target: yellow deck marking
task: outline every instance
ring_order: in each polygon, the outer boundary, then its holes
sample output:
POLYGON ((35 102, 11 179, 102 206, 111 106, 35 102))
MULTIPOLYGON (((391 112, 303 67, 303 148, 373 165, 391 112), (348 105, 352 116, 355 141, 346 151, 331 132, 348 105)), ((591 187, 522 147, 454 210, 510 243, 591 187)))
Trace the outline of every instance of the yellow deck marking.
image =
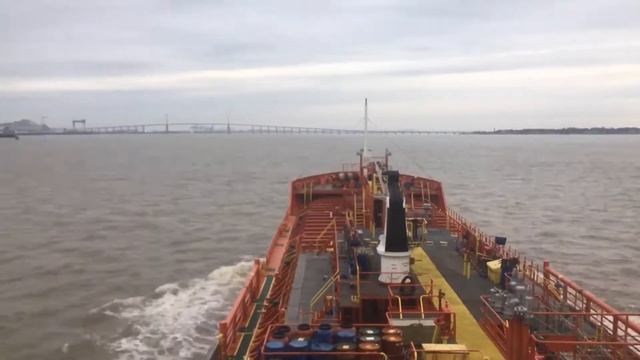
MULTIPOLYGON (((417 247, 413 250, 412 255, 416 261, 413 266, 414 272, 428 275, 419 276, 420 282, 425 285, 429 283, 429 276, 434 282, 434 287, 442 289, 446 293, 446 298, 449 304, 453 309, 456 315, 456 331, 457 343, 466 345, 469 349, 478 350, 485 356, 492 360, 505 360, 500 352, 484 332, 478 323, 455 292, 447 282, 429 257, 422 248, 417 247)), ((472 358, 479 358, 476 354, 472 358)))

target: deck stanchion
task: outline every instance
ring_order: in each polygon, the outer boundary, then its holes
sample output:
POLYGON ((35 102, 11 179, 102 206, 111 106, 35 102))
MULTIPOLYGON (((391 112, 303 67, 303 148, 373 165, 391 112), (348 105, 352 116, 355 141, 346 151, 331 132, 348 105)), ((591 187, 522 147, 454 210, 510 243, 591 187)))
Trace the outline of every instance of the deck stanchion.
POLYGON ((357 198, 355 191, 353 194, 353 226, 356 227, 358 226, 358 196, 357 198))
POLYGON ((414 193, 415 192, 411 191, 411 203, 412 209, 415 209, 414 198, 414 193))
POLYGON ((363 186, 362 191, 362 226, 366 228, 365 214, 366 204, 366 196, 365 189, 363 186))

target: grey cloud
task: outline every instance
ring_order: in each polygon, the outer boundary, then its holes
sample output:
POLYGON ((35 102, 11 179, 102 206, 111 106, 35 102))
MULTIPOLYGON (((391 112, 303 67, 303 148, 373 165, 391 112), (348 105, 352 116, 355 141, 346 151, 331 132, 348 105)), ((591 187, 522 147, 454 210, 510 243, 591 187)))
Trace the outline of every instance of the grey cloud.
MULTIPOLYGON (((476 126, 474 114, 480 110, 469 106, 468 115, 443 111, 435 113, 420 106, 420 97, 443 98, 433 89, 398 88, 397 83, 429 75, 539 69, 542 73, 546 67, 580 67, 637 64, 640 57, 640 2, 634 0, 508 1, 464 1, 460 0, 416 1, 238 1, 64 0, 48 1, 30 1, 0 2, 0 121, 6 121, 47 114, 53 125, 65 125, 68 118, 78 115, 99 123, 113 123, 138 119, 151 119, 166 112, 201 118, 236 104, 254 122, 332 122, 322 117, 330 116, 341 124, 359 114, 360 98, 372 94, 379 103, 381 121, 392 121, 394 112, 405 116, 410 127, 423 127, 422 119, 437 115, 460 128, 476 126), (128 91, 12 93, 1 88, 10 81, 47 81, 67 78, 71 80, 146 75, 152 76, 195 71, 275 67, 332 63, 406 61, 423 65, 355 75, 331 76, 310 80, 305 78, 244 79, 233 82, 209 81, 207 89, 159 89, 143 91, 132 86, 128 91), (395 108, 408 109, 398 113, 395 108)), ((524 89, 545 115, 539 122, 571 118, 582 119, 581 102, 595 103, 619 93, 629 101, 640 101, 634 92, 610 89, 592 95, 594 87, 575 100, 566 102, 567 109, 561 109, 555 98, 541 96, 547 89, 524 89)), ((630 115, 603 103, 603 113, 591 111, 605 121, 620 119, 620 124, 629 122, 630 115)), ((508 94, 497 88, 472 93, 470 97, 495 102, 508 101, 508 94)), ((509 114, 510 119, 535 119, 536 115, 521 109, 509 114)), ((459 84, 458 90, 447 89, 450 98, 470 93, 459 84)), ((487 114, 487 128, 502 124, 487 114)), ((572 92, 571 84, 566 84, 565 92, 572 92)), ((516 105, 505 103, 505 109, 516 105)))

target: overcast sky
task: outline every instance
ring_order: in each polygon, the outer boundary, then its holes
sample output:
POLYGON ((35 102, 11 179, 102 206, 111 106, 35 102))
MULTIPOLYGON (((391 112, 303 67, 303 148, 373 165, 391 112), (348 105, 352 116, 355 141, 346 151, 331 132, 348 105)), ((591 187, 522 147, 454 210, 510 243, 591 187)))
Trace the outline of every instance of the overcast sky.
POLYGON ((584 126, 640 126, 640 0, 513 1, 468 0, 417 1, 365 0, 360 1, 122 0, 77 0, 23 1, 0 0, 0 122, 29 118, 38 122, 43 115, 50 126, 68 126, 73 118, 86 118, 90 125, 159 122, 167 112, 172 121, 223 121, 229 113, 232 122, 352 128, 361 126, 363 97, 370 98, 370 115, 375 128, 407 128, 443 130, 584 126))

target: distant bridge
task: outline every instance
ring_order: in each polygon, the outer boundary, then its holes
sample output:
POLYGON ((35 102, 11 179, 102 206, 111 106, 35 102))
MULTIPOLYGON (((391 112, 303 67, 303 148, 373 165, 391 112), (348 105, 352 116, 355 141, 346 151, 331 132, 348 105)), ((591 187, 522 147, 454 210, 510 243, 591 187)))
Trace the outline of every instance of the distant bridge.
MULTIPOLYGON (((60 134, 90 135, 91 134, 130 134, 187 133, 218 134, 314 134, 341 135, 355 135, 364 134, 364 130, 312 127, 273 125, 258 124, 211 122, 212 123, 198 122, 177 123, 173 122, 156 123, 132 125, 118 125, 91 127, 87 126, 79 127, 75 127, 75 121, 73 129, 64 129, 60 134)), ((449 134, 458 134, 462 132, 450 131, 402 130, 368 130, 369 134, 406 135, 449 134)))

